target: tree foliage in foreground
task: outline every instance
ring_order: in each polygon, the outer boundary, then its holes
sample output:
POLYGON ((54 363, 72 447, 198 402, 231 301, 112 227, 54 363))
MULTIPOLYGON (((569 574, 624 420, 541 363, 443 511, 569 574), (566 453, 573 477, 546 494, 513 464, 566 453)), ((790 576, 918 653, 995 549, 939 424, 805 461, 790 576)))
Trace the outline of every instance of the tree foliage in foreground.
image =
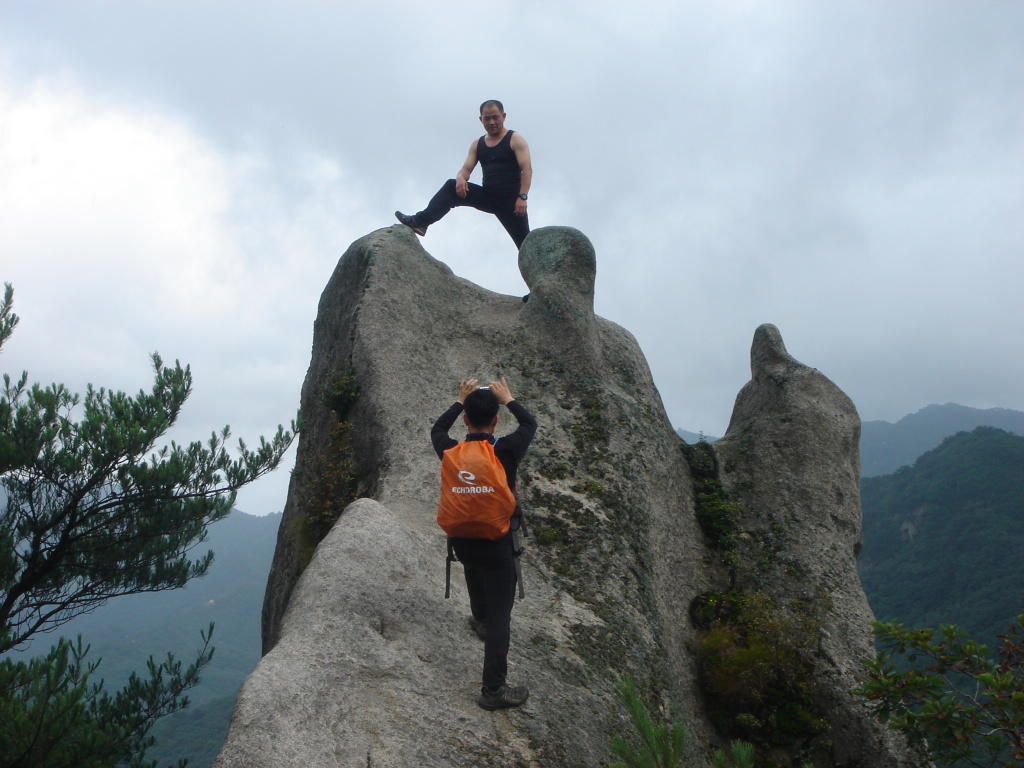
MULTIPOLYGON (((104 768, 121 764, 130 768, 155 767, 157 762, 145 762, 146 750, 156 742, 148 733, 157 719, 180 710, 190 704, 185 692, 198 683, 200 670, 212 659, 212 625, 202 636, 204 642, 195 661, 186 668, 170 654, 159 664, 150 657, 145 678, 133 673, 125 687, 112 695, 103 690, 103 681, 93 682, 99 662, 85 662, 89 648, 61 637, 47 655, 24 662, 9 659, 0 660, 0 764, 8 768, 104 768)), ((177 763, 183 768, 188 760, 177 763)))
MULTIPOLYGON (((614 736, 609 743, 609 748, 617 758, 610 768, 681 768, 688 738, 685 726, 681 721, 671 724, 653 719, 638 692, 632 678, 627 677, 616 681, 616 696, 628 714, 635 731, 635 737, 633 745, 620 735, 614 736)), ((753 745, 741 740, 735 740, 728 745, 728 749, 718 748, 712 753, 712 765, 716 768, 752 768, 755 764, 755 749, 753 745)))
POLYGON ((867 661, 867 673, 863 684, 853 692, 865 699, 875 716, 889 727, 906 734, 910 742, 926 750, 929 758, 947 764, 978 766, 1021 766, 1024 758, 1024 613, 1001 639, 994 659, 986 646, 969 638, 954 626, 946 625, 938 629, 909 629, 896 622, 873 622, 874 631, 881 648, 874 660, 867 661), (898 655, 920 663, 906 670, 898 669, 892 660, 898 655))
MULTIPOLYGON (((0 653, 24 646, 34 635, 52 630, 115 596, 177 588, 208 570, 214 556, 210 551, 193 559, 190 552, 205 539, 207 526, 225 517, 233 506, 237 490, 277 467, 297 428, 282 429, 253 450, 240 441, 236 458, 225 449, 230 433, 226 427, 207 442, 155 447, 176 421, 193 385, 190 369, 177 363, 171 369, 154 353, 154 387, 134 395, 88 387, 84 400, 60 384, 28 386, 26 373, 16 380, 5 374, 0 399, 0 482, 7 498, 0 509, 0 653)), ((188 704, 184 695, 212 655, 208 633, 194 663, 185 668, 171 657, 159 665, 151 659, 146 679, 134 675, 125 688, 110 696, 90 680, 98 663, 85 663, 86 648, 63 639, 44 657, 27 662, 5 660, 0 666, 0 759, 2 765, 60 766, 141 765, 153 721, 188 704)), ((13 292, 8 284, 0 310, 0 347, 10 336, 19 318, 11 312, 13 292)))
POLYGON ((618 759, 612 768, 675 768, 681 764, 687 740, 686 730, 682 723, 670 724, 653 720, 638 693, 633 679, 627 677, 616 682, 617 697, 629 715, 639 741, 638 746, 632 746, 621 736, 613 736, 609 747, 618 759))

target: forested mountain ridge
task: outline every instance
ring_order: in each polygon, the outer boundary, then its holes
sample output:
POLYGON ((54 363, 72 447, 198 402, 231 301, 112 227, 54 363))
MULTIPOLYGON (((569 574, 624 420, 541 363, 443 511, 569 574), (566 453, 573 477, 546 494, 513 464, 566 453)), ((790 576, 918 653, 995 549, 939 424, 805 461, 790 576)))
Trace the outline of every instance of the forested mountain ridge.
POLYGON ((979 409, 949 403, 942 405, 930 405, 893 423, 882 421, 866 421, 862 423, 861 443, 861 477, 872 477, 894 472, 901 467, 912 464, 918 457, 936 447, 946 438, 957 433, 970 431, 979 426, 995 427, 1019 435, 1024 435, 1024 412, 1003 408, 979 409))
POLYGON ((895 619, 908 626, 933 627, 952 622, 980 640, 992 644, 1021 610, 1024 593, 1024 443, 1024 437, 991 427, 980 427, 948 437, 940 446, 922 455, 911 467, 904 467, 891 475, 861 479, 864 544, 858 570, 873 610, 879 620, 895 619))
MULTIPOLYGON (((919 456, 936 447, 946 438, 960 432, 970 431, 979 426, 992 426, 1024 437, 1024 412, 1005 408, 978 409, 951 403, 941 405, 931 404, 894 422, 878 420, 862 422, 860 445, 862 477, 872 477, 894 472, 901 467, 912 464, 919 456)), ((702 438, 711 443, 719 438, 677 428, 676 433, 688 443, 696 443, 702 438)))

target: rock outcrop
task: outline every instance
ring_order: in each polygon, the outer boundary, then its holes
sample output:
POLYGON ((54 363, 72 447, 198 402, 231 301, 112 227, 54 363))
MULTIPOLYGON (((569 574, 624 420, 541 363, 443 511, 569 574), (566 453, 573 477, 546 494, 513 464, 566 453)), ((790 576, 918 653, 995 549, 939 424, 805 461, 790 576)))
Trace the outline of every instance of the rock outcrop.
MULTIPOLYGON (((613 693, 616 679, 631 675, 658 716, 685 721, 691 737, 690 765, 704 765, 727 736, 701 682, 701 642, 713 617, 695 610, 723 594, 755 594, 785 615, 807 606, 802 632, 814 640, 797 650, 813 684, 809 695, 829 734, 776 748, 779 764, 811 758, 817 766, 908 766, 917 764, 899 741, 875 724, 849 696, 857 661, 870 652, 869 612, 854 566, 860 539, 856 410, 827 378, 789 357, 774 326, 761 326, 754 337, 751 381, 740 394, 728 433, 703 454, 729 499, 728 547, 701 526, 691 452, 673 431, 638 344, 626 330, 593 314, 595 254, 586 236, 566 227, 533 231, 520 250, 520 268, 532 293, 529 302, 479 289, 428 255, 409 230, 396 226, 369 234, 348 248, 323 294, 314 331, 312 362, 302 391, 303 430, 264 608, 265 656, 244 685, 218 765, 222 768, 309 766, 599 766, 609 763, 608 737, 630 730, 613 693), (531 700, 521 709, 488 714, 475 705, 483 650, 467 625, 468 605, 456 564, 452 600, 444 601, 444 537, 435 524, 438 464, 429 443, 429 425, 453 402, 460 377, 502 377, 539 420, 539 432, 520 470, 520 491, 533 533, 523 565, 527 597, 514 608, 510 680, 531 685, 531 700), (356 496, 309 558, 310 535, 335 492, 356 496)), ((513 429, 504 411, 497 434, 513 429)))
POLYGON ((861 515, 859 491, 859 454, 860 420, 852 402, 838 387, 818 371, 803 365, 788 354, 777 327, 765 324, 756 330, 751 352, 752 379, 739 392, 726 436, 712 444, 725 492, 741 512, 735 526, 740 533, 738 559, 744 564, 732 574, 738 583, 764 591, 776 605, 815 605, 824 612, 813 658, 814 699, 828 722, 831 748, 816 764, 849 766, 891 764, 888 753, 895 740, 864 715, 863 706, 851 697, 860 661, 873 653, 869 623, 874 617, 866 601, 855 564, 861 548, 861 515))

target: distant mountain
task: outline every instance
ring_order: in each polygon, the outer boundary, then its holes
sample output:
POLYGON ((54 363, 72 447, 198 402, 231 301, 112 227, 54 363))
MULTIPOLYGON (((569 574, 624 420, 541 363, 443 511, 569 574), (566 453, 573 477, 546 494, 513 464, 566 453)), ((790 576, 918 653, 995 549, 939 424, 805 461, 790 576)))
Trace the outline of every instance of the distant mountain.
POLYGON ((46 652, 59 635, 72 638, 81 633, 84 643, 91 645, 89 660, 103 659, 97 672, 106 682, 106 690, 119 689, 132 671, 144 672, 149 655, 162 659, 169 652, 189 664, 201 643, 200 633, 211 621, 215 623, 213 643, 216 649, 212 662, 205 668, 200 684, 188 693, 192 703, 188 709, 159 721, 154 732, 159 742, 146 756, 164 765, 188 756, 190 768, 208 768, 223 741, 234 701, 243 682, 261 656, 261 613, 263 596, 281 519, 281 514, 258 517, 235 511, 222 521, 210 527, 208 540, 196 548, 196 555, 213 549, 216 559, 205 577, 191 581, 183 589, 115 598, 92 613, 77 618, 54 633, 38 636, 26 653, 34 655, 46 652))
POLYGON ((990 646, 1022 609, 1024 594, 1024 437, 990 427, 979 427, 970 432, 953 435, 909 466, 887 476, 861 479, 864 545, 858 568, 872 609, 880 620, 895 619, 908 626, 935 627, 951 622, 990 646))
MULTIPOLYGON (((991 426, 1019 435, 1024 435, 1024 412, 1004 408, 978 409, 949 403, 944 405, 930 405, 893 423, 884 421, 866 421, 862 423, 862 432, 860 444, 862 477, 871 477, 891 473, 903 466, 908 466, 924 453, 939 445, 943 439, 959 432, 969 431, 979 426, 991 426)), ((702 434, 676 428, 677 434, 688 443, 697 443, 702 434)), ((704 436, 707 441, 715 441, 718 437, 704 436)))
POLYGON ((866 421, 862 423, 861 448, 861 477, 871 477, 891 473, 903 466, 911 465, 919 456, 937 446, 948 436, 982 426, 991 426, 1019 435, 1024 435, 1024 412, 1004 408, 978 409, 950 403, 943 405, 930 405, 893 423, 882 421, 866 421))
POLYGON ((675 431, 682 439, 688 443, 693 444, 698 442, 703 439, 705 441, 712 442, 720 438, 712 436, 696 433, 677 428, 675 431))

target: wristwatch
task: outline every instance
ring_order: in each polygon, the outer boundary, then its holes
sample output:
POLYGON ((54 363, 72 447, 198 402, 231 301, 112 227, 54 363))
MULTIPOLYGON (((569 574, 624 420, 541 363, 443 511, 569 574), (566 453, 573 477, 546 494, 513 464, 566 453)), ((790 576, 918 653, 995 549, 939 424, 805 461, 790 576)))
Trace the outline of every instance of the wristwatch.
POLYGON ((520 195, 519 193, 519 198, 525 201, 526 200, 528 199, 528 195, 525 193, 521 193, 520 195))

